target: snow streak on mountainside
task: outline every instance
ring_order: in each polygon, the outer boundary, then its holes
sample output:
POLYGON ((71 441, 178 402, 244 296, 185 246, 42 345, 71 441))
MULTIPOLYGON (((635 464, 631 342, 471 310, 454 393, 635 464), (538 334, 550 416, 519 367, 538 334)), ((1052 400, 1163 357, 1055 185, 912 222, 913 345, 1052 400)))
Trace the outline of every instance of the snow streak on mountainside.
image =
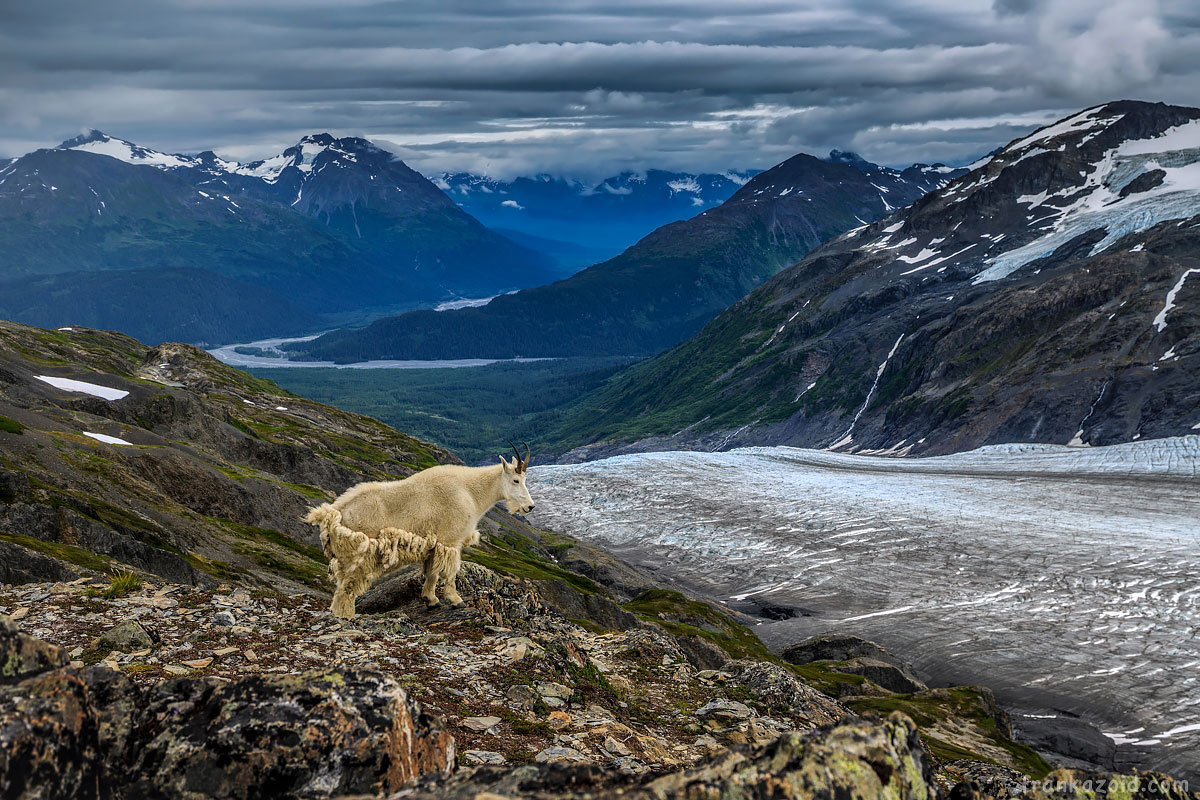
POLYGON ((1181 775, 1200 776, 1200 698, 1191 679, 1200 656, 1195 630, 1200 620, 1200 435, 1089 449, 1039 445, 999 446, 945 457, 914 459, 868 457, 789 448, 751 448, 722 453, 665 452, 624 456, 579 465, 534 467, 530 470, 535 524, 581 538, 748 611, 752 603, 798 609, 797 617, 755 629, 769 645, 782 646, 822 632, 863 635, 912 660, 937 683, 987 683, 1011 709, 1039 715, 1080 714, 1123 745, 1117 758, 1181 775))
POLYGON ((691 341, 629 371, 578 405, 557 433, 558 446, 592 443, 572 458, 636 449, 733 447, 748 444, 789 444, 905 454, 950 452, 1004 441, 1103 444, 1188 433, 1200 422, 1200 282, 1200 260, 1200 109, 1123 101, 1089 109, 1016 141, 912 206, 832 240, 727 310, 691 341))

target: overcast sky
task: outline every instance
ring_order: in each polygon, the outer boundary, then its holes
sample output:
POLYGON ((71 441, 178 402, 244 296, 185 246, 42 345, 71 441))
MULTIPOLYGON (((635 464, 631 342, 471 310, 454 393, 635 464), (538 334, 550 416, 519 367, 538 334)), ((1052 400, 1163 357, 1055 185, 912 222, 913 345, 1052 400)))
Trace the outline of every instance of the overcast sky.
POLYGON ((423 172, 470 170, 504 177, 535 172, 596 176, 655 166, 696 171, 768 166, 800 151, 823 155, 835 146, 893 166, 919 161, 965 163, 1022 133, 1085 106, 1125 97, 1200 106, 1200 5, 1193 0, 656 0, 426 0, 313 2, 309 0, 0 0, 0 154, 13 155, 55 144, 89 126, 167 152, 210 150, 242 161, 272 155, 314 130, 395 142, 407 162, 423 172))

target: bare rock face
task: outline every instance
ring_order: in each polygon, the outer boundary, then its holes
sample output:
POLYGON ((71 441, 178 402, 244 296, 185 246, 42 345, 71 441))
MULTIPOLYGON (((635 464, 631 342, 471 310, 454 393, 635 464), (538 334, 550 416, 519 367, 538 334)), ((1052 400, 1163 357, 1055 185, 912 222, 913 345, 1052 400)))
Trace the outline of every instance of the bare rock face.
POLYGON ((336 793, 390 791, 420 774, 448 770, 454 761, 454 742, 439 718, 425 712, 394 680, 371 672, 350 671, 319 674, 253 676, 225 685, 213 680, 181 679, 157 686, 141 719, 141 728, 150 736, 131 768, 135 777, 130 796, 163 797, 248 798, 270 796, 318 797, 336 793))
POLYGON ((90 706, 87 686, 77 673, 69 669, 50 672, 0 689, 0 796, 7 798, 66 797, 97 798, 103 776, 98 719, 94 709, 90 706))

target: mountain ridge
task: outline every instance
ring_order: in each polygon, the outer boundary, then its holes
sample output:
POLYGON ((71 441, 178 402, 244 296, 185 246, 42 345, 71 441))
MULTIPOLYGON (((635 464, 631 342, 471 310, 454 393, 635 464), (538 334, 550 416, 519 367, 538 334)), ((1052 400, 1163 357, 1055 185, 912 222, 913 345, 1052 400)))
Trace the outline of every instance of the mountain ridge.
POLYGON ((716 449, 755 444, 782 444, 890 454, 937 454, 1003 442, 1107 443, 1188 433, 1200 420, 1200 392, 1188 367, 1199 354, 1194 283, 1200 191, 1200 109, 1120 100, 1085 110, 1010 143, 969 173, 904 210, 837 237, 729 308, 695 338, 650 361, 632 367, 580 402, 553 437, 560 450, 587 444, 568 459, 587 458, 633 449, 694 448, 716 449))
POLYGON ((724 203, 687 220, 668 224, 649 234, 619 256, 553 284, 495 298, 485 306, 438 313, 417 312, 377 321, 363 329, 338 331, 288 348, 302 357, 348 362, 380 358, 432 359, 439 358, 594 355, 646 355, 668 347, 697 331, 711 316, 826 239, 924 195, 924 189, 892 170, 876 167, 870 170, 799 154, 750 179, 724 203))

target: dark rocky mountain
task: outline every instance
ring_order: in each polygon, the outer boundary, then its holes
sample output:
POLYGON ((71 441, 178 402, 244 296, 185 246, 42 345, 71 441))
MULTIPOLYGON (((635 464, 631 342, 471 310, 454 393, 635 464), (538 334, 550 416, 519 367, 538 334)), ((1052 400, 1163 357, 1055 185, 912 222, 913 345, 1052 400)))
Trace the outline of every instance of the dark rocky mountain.
POLYGON ((51 326, 76 323, 134 331, 151 342, 170 338, 217 343, 253 336, 309 331, 343 320, 465 296, 477 297, 544 282, 551 278, 548 259, 487 229, 449 201, 441 191, 390 154, 361 139, 311 135, 277 157, 246 165, 223 161, 210 152, 194 156, 169 156, 93 131, 53 149, 35 151, 0 168, 0 243, 8 254, 0 278, 0 315, 51 326), (176 269, 205 278, 180 285, 172 297, 176 269))
POLYGON ((429 359, 434 358, 601 355, 647 355, 668 347, 697 332, 714 314, 828 238, 918 199, 929 187, 949 179, 944 167, 914 168, 907 178, 903 173, 863 163, 827 162, 802 153, 752 178, 727 201, 692 218, 661 227, 618 256, 556 283, 499 297, 484 306, 445 312, 414 312, 377 321, 363 329, 332 332, 313 341, 291 346, 298 356, 346 362, 375 358, 429 359))
POLYGON ((559 434, 558 447, 593 442, 591 453, 612 452, 633 441, 638 448, 721 447, 768 443, 902 454, 944 453, 1000 442, 1103 444, 1189 433, 1200 423, 1200 175, 1200 109, 1124 101, 1091 108, 1013 142, 956 180, 896 214, 848 232, 820 248, 728 309, 694 338, 666 354, 631 368, 577 405, 559 434))

